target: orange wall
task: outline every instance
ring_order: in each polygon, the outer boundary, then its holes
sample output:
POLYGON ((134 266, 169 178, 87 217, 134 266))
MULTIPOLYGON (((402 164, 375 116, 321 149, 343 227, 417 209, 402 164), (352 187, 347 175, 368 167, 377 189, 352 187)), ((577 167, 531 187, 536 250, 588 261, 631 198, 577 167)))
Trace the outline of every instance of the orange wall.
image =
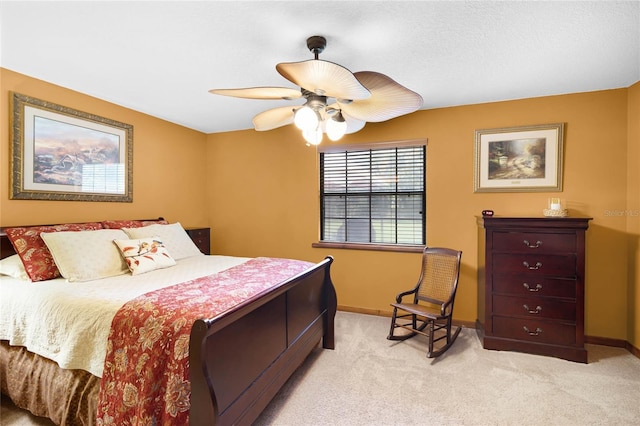
POLYGON ((628 246, 629 250, 628 260, 629 264, 628 311, 629 315, 628 328, 628 341, 637 348, 640 348, 640 213, 640 169, 639 165, 640 157, 640 81, 628 89, 628 136, 629 146, 627 159, 628 167, 628 187, 627 192, 628 204, 627 229, 629 241, 628 246))
MULTIPOLYGON (((559 195, 566 200, 571 214, 594 217, 587 237, 586 312, 586 334, 627 340, 628 317, 627 288, 627 219, 609 213, 627 208, 627 89, 613 90, 421 111, 384 123, 370 123, 360 132, 344 137, 341 143, 352 143, 427 138, 427 243, 451 247, 463 250, 463 265, 455 315, 458 320, 473 322, 476 318, 476 216, 484 209, 492 209, 501 215, 540 215, 548 197, 559 193, 473 193, 474 133, 476 129, 561 122, 566 122, 564 177, 564 191, 559 195)), ((312 248, 311 244, 318 240, 319 194, 317 153, 315 149, 304 145, 298 133, 290 126, 266 132, 244 131, 209 135, 206 155, 209 166, 208 207, 209 221, 213 226, 213 252, 235 255, 292 257, 316 261, 331 253, 336 259, 332 271, 340 307, 388 313, 390 303, 398 292, 412 287, 419 275, 420 254, 312 248)))
POLYGON ((208 225, 203 197, 206 183, 206 164, 202 154, 205 149, 206 135, 147 115, 4 69, 0 68, 0 115, 2 119, 2 129, 0 143, 0 226, 99 220, 108 218, 121 219, 164 217, 171 221, 179 221, 186 226, 208 225), (9 148, 11 143, 9 130, 10 102, 9 91, 13 91, 57 104, 133 125, 133 203, 9 200, 9 184, 10 169, 9 148))
MULTIPOLYGON (((299 134, 291 126, 266 132, 244 131, 207 135, 95 98, 0 68, 0 115, 4 118, 0 143, 0 226, 160 216, 191 226, 212 226, 213 253, 246 256, 282 256, 316 261, 331 253, 336 259, 332 271, 341 307, 386 313, 395 294, 412 286, 419 275, 420 254, 311 248, 318 237, 318 157, 315 149, 305 146, 299 134), (9 106, 9 91, 14 91, 134 125, 134 203, 117 203, 9 200, 9 106)), ((360 132, 345 137, 341 143, 352 143, 427 138, 428 142, 427 161, 427 244, 455 247, 464 251, 460 287, 455 316, 458 320, 474 322, 476 314, 476 214, 489 207, 502 215, 539 215, 551 193, 473 193, 474 133, 476 129, 559 122, 566 122, 564 190, 560 195, 566 200, 571 213, 594 217, 587 237, 586 334, 628 340, 638 348, 640 344, 640 260, 638 252, 638 217, 613 215, 609 212, 639 209, 640 179, 637 173, 640 149, 640 83, 631 88, 421 111, 384 123, 370 123, 360 132)))

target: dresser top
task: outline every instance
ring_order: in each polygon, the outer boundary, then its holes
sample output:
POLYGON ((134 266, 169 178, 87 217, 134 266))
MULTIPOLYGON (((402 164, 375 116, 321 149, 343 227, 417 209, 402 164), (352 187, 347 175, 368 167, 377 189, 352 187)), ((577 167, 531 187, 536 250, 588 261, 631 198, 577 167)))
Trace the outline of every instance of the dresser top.
POLYGON ((589 225, 589 221, 593 219, 589 217, 549 217, 539 216, 535 217, 499 216, 476 216, 478 225, 487 228, 518 228, 522 227, 551 228, 568 228, 587 229, 589 225))

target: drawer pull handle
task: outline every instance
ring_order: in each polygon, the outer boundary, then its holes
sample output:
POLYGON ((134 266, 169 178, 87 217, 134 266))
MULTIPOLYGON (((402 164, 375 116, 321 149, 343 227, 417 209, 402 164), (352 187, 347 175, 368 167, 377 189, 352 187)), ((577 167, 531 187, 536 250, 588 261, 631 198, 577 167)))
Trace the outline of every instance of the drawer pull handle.
POLYGON ((526 326, 523 326, 524 331, 530 335, 531 336, 537 336, 541 334, 543 330, 540 328, 539 327, 534 331, 533 332, 529 330, 526 326))
POLYGON ((542 307, 541 306, 537 306, 534 310, 531 310, 527 304, 524 304, 523 307, 529 314, 538 314, 542 311, 542 307))
POLYGON ((523 240, 523 242, 527 247, 532 248, 538 248, 542 245, 542 241, 538 240, 534 245, 530 244, 531 243, 527 240, 523 240))
POLYGON ((523 283, 523 287, 529 291, 530 292, 537 292, 542 289, 542 285, 540 284, 535 284, 537 285, 533 288, 527 283, 523 283))
POLYGON ((535 262, 537 263, 533 266, 532 266, 527 262, 525 261, 524 260, 523 265, 530 270, 537 270, 541 268, 542 267, 542 263, 540 262, 535 262))

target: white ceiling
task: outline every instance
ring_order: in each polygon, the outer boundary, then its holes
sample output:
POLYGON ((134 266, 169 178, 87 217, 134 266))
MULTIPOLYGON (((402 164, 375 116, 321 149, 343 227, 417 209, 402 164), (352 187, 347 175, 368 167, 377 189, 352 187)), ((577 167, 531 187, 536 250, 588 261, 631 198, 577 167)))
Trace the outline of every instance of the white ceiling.
POLYGON ((209 94, 208 89, 265 86, 295 87, 276 72, 276 63, 301 61, 314 58, 306 47, 307 36, 324 35, 328 46, 319 58, 340 64, 352 71, 378 71, 423 96, 425 109, 578 92, 627 87, 640 80, 640 1, 556 2, 522 1, 340 1, 148 1, 66 2, 0 1, 0 66, 207 133, 253 128, 251 118, 266 109, 288 105, 285 101, 239 99, 209 94))

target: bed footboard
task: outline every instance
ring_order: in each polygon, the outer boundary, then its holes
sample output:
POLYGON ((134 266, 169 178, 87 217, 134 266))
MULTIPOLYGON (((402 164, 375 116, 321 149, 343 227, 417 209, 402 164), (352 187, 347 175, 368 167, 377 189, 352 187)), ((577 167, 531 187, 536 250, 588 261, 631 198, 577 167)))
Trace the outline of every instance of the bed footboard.
POLYGON ((190 425, 203 425, 251 424, 260 414, 283 385, 321 340, 324 348, 333 349, 335 345, 334 324, 337 302, 335 290, 330 277, 330 267, 334 258, 328 257, 308 270, 294 277, 267 294, 247 301, 236 308, 217 317, 195 321, 191 331, 189 367, 191 391, 190 425))

